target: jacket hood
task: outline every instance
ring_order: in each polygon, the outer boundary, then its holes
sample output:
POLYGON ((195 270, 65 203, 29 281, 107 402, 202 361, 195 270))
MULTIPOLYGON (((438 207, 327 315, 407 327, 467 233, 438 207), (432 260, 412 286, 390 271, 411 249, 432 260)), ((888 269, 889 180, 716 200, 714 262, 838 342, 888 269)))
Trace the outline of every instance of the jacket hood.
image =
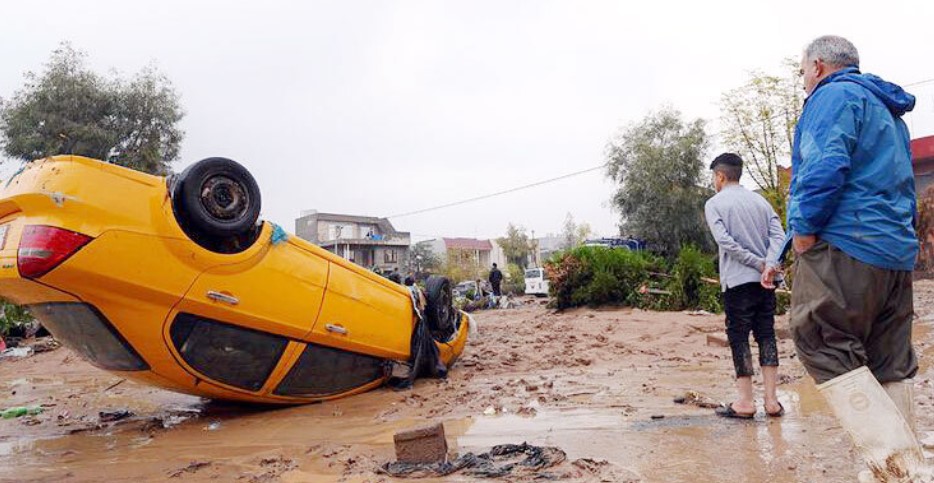
POLYGON ((828 82, 851 82, 859 84, 871 92, 882 101, 894 116, 899 117, 914 109, 915 103, 915 97, 907 92, 898 85, 884 80, 874 74, 862 74, 858 69, 852 67, 836 72, 824 80, 828 82))

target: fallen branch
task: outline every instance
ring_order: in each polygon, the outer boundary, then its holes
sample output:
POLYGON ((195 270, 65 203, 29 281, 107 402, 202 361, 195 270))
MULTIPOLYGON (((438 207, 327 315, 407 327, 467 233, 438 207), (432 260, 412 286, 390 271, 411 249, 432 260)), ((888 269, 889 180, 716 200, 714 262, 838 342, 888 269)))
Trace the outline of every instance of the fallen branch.
POLYGON ((125 379, 120 379, 120 380, 110 386, 105 389, 104 390, 105 393, 113 389, 121 384, 127 380, 125 379))

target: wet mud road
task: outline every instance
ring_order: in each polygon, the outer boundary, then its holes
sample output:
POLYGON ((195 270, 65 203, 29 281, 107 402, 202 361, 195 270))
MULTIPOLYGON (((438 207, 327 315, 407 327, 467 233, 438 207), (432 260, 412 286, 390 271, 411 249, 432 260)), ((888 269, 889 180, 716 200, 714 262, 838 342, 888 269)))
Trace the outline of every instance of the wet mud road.
MULTIPOLYGON (((0 421, 0 481, 351 481, 398 481, 376 470, 394 458, 393 433, 434 421, 443 421, 452 453, 482 452, 497 444, 526 442, 562 448, 568 460, 548 472, 562 481, 649 481, 850 482, 863 466, 795 357, 791 340, 780 339, 780 398, 788 413, 783 419, 767 418, 761 410, 754 421, 720 420, 711 409, 673 403, 674 398, 692 390, 719 401, 729 401, 734 394, 729 349, 707 338, 723 334, 723 316, 648 312, 628 309, 580 310, 554 313, 532 299, 523 308, 479 313, 480 331, 446 381, 420 380, 411 391, 384 389, 337 401, 289 408, 253 408, 217 403, 144 386, 96 370, 65 348, 21 359, 0 361, 0 406, 43 405, 43 414, 0 421), (103 413, 127 410, 130 416, 117 415, 103 413)), ((923 368, 915 381, 921 435, 934 428, 934 329, 934 282, 916 283, 915 345, 923 368)), ((471 481, 457 474, 433 481, 471 481)))

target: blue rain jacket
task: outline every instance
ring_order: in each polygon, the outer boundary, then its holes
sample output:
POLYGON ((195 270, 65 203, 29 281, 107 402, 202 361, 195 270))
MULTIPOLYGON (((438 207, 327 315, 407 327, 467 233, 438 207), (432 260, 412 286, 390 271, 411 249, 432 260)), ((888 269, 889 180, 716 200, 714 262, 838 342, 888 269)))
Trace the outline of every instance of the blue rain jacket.
POLYGON ((846 68, 825 78, 807 99, 800 119, 796 127, 792 157, 791 195, 788 210, 789 234, 816 235, 856 259, 877 267, 894 270, 913 270, 918 249, 915 232, 916 200, 907 126, 900 116, 914 108, 915 98, 900 87, 871 74, 861 74, 857 68, 846 68))

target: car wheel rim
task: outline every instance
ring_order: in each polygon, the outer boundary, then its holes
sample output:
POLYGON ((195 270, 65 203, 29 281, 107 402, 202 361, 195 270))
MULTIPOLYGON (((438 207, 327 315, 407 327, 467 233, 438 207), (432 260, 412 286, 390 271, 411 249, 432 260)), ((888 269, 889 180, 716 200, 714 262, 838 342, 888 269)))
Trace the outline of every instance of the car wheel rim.
POLYGON ((247 211, 249 204, 249 195, 243 185, 226 176, 218 175, 207 179, 201 189, 201 203, 212 217, 222 220, 234 220, 242 216, 247 211))

